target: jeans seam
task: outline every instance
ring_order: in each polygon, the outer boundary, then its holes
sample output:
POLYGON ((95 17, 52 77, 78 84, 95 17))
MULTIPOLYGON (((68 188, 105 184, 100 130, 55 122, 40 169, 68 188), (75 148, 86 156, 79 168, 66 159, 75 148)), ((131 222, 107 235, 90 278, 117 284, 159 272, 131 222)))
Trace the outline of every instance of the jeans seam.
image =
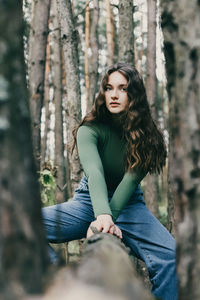
MULTIPOLYGON (((153 269, 155 269, 153 265, 153 262, 147 250, 142 247, 140 242, 136 240, 136 241, 141 249, 143 250, 145 254, 147 259, 148 259, 149 263, 149 267, 151 267, 146 269, 150 270, 150 269, 155 272, 155 275, 157 275, 157 274, 156 270, 153 269)), ((157 281, 156 279, 152 279, 151 281, 154 286, 157 282, 157 281)))

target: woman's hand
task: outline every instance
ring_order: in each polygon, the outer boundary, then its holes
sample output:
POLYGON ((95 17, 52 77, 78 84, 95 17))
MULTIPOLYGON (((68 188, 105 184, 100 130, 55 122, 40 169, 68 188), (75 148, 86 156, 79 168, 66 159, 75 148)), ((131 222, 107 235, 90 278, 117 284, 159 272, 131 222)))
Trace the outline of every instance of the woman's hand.
POLYGON ((89 228, 88 229, 87 234, 87 238, 91 237, 94 234, 91 228, 92 227, 94 227, 100 232, 113 234, 120 238, 122 238, 122 233, 120 229, 119 229, 117 225, 115 225, 112 219, 111 215, 106 214, 102 214, 102 215, 97 216, 96 220, 91 223, 89 228))

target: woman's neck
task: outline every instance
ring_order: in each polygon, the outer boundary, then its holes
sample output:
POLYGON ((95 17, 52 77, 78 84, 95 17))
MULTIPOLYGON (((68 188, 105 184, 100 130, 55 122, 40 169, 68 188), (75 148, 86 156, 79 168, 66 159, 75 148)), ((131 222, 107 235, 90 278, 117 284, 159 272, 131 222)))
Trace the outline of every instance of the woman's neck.
POLYGON ((117 114, 111 114, 111 122, 113 126, 117 128, 121 128, 122 129, 125 116, 124 112, 117 114))

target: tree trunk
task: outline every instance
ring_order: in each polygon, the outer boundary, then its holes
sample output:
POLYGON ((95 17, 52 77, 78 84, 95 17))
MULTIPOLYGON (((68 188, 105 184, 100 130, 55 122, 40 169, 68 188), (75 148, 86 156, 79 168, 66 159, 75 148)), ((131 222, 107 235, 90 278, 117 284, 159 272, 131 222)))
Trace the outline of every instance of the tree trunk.
MULTIPOLYGON (((176 238, 177 226, 175 218, 175 206, 173 194, 172 190, 172 186, 173 182, 171 182, 169 171, 169 167, 168 169, 168 194, 167 192, 168 199, 167 204, 168 202, 167 211, 167 228, 171 234, 176 238)), ((173 161, 171 161, 171 154, 170 157, 169 164, 172 165, 173 163, 173 161)), ((169 153, 171 153, 171 149, 169 149, 169 153)))
POLYGON ((53 76, 54 99, 55 107, 55 161, 54 165, 57 171, 56 174, 56 202, 59 203, 64 202, 66 198, 66 192, 65 194, 66 189, 64 187, 66 181, 65 178, 65 161, 64 157, 63 124, 63 118, 62 95, 62 57, 61 53, 60 32, 57 10, 57 6, 56 1, 51 1, 52 16, 52 20, 53 30, 51 35, 52 39, 52 46, 51 50, 54 58, 52 62, 53 76))
POLYGON ((145 19, 143 15, 142 13, 140 22, 141 36, 141 44, 140 48, 141 47, 139 52, 139 56, 138 54, 140 63, 139 65, 139 69, 141 76, 143 73, 143 57, 146 49, 145 46, 145 38, 144 25, 143 26, 144 20, 145 19))
POLYGON ((42 170, 46 159, 47 149, 48 142, 47 144, 49 128, 50 120, 50 112, 49 110, 50 98, 50 55, 49 34, 47 40, 46 52, 46 56, 45 73, 45 81, 44 100, 44 107, 45 111, 44 116, 45 114, 44 123, 44 130, 43 135, 41 138, 41 155, 40 166, 40 170, 42 170))
POLYGON ((49 0, 34 0, 33 5, 31 26, 29 46, 29 75, 30 97, 30 104, 32 125, 33 135, 33 139, 34 153, 36 160, 36 165, 38 172, 40 169, 41 142, 41 110, 43 105, 44 89, 45 68, 46 54, 46 43, 48 32, 48 22, 50 5, 49 0))
POLYGON ((147 64, 146 85, 147 97, 150 104, 154 119, 155 118, 156 118, 155 106, 156 92, 156 0, 149 0, 147 1, 148 7, 148 22, 147 43, 147 64))
POLYGON ((142 281, 138 278, 134 269, 132 261, 130 259, 127 249, 121 241, 115 237, 109 234, 97 233, 88 240, 84 251, 83 252, 83 257, 77 272, 77 278, 87 284, 93 286, 102 287, 109 295, 116 295, 120 298, 125 299, 144 300, 153 299, 149 291, 144 288, 142 281))
POLYGON ((110 0, 106 0, 106 28, 107 46, 108 52, 107 61, 108 65, 112 65, 114 60, 114 53, 115 49, 114 40, 114 26, 112 10, 110 2, 110 0))
POLYGON ((84 248, 82 257, 78 264, 73 263, 66 268, 62 268, 55 274, 54 278, 51 282, 51 286, 48 288, 43 296, 37 298, 38 300, 55 299, 63 300, 68 299, 90 299, 99 300, 103 299, 110 300, 152 300, 154 299, 150 292, 148 287, 145 287, 141 278, 139 278, 135 271, 133 262, 128 254, 128 250, 121 241, 109 234, 100 233, 95 235, 88 240, 84 248))
MULTIPOLYGON (((155 120, 156 118, 156 110, 155 106, 156 102, 156 0, 147 0, 148 8, 148 22, 147 45, 147 70, 146 85, 147 97, 151 107, 152 113, 155 120)), ((144 179, 145 187, 145 198, 147 206, 156 217, 158 216, 158 180, 157 175, 153 174, 154 175, 149 175, 144 179)))
POLYGON ((99 51, 98 31, 99 11, 99 1, 97 0, 93 0, 93 8, 91 12, 91 16, 90 37, 90 43, 91 55, 89 58, 89 88, 88 107, 88 111, 91 110, 92 106, 94 102, 97 91, 98 75, 99 56, 98 49, 99 51))
POLYGON ((90 15, 89 0, 86 1, 85 16, 85 86, 86 104, 86 109, 88 112, 88 107, 89 89, 89 84, 90 86, 89 77, 89 50, 90 32, 90 15))
POLYGON ((157 203, 158 197, 158 188, 157 175, 153 174, 148 174, 143 181, 144 191, 144 196, 146 204, 148 208, 153 214, 156 217, 158 217, 158 201, 157 203))
POLYGON ((65 65, 66 79, 67 101, 66 105, 67 139, 67 148, 69 157, 72 189, 74 191, 78 184, 80 180, 81 172, 80 162, 79 161, 77 152, 75 150, 72 155, 70 149, 73 141, 72 130, 79 124, 81 117, 81 100, 80 87, 79 66, 78 53, 77 36, 77 32, 74 25, 74 21, 72 13, 71 2, 63 0, 57 0, 58 5, 59 15, 61 30, 61 38, 63 46, 65 65))
POLYGON ((139 73, 142 74, 139 62, 139 57, 137 48, 136 44, 136 40, 134 38, 134 48, 135 62, 135 66, 139 73))
MULTIPOLYGON (((67 140, 66 142, 67 136, 67 125, 66 127, 67 122, 67 118, 66 113, 63 115, 64 125, 64 146, 66 153, 65 162, 65 166, 66 174, 65 172, 66 184, 66 196, 68 199, 72 197, 73 195, 72 191, 70 167, 69 154, 67 140)), ((64 110, 66 111, 65 107, 66 107, 67 100, 66 81, 66 77, 65 66, 63 49, 62 47, 62 84, 63 102, 64 110)))
POLYGON ((133 15, 133 1, 131 0, 125 0, 123 1, 119 1, 119 24, 118 45, 119 45, 118 52, 118 60, 124 62, 134 65, 134 36, 133 15))
POLYGON ((19 292, 23 288, 27 293, 41 292, 43 282, 42 278, 47 268, 46 249, 44 236, 41 219, 41 206, 39 188, 32 148, 30 119, 26 83, 23 45, 24 23, 23 25, 22 2, 9 0, 9 1, 0 1, 1 18, 0 19, 0 83, 1 87, 0 100, 0 188, 0 280, 0 299, 16 299, 15 292, 19 292))
POLYGON ((174 1, 162 1, 162 26, 164 33, 164 48, 165 52, 168 81, 168 91, 170 103, 170 112, 169 116, 170 130, 170 157, 171 167, 170 175, 175 203, 177 209, 178 223, 177 229, 178 249, 178 267, 180 291, 180 300, 192 299, 196 300, 200 298, 200 287, 199 283, 200 265, 200 204, 199 200, 200 196, 200 187, 199 183, 200 173, 200 107, 199 103, 200 95, 200 5, 198 1, 190 1, 176 0, 174 1))

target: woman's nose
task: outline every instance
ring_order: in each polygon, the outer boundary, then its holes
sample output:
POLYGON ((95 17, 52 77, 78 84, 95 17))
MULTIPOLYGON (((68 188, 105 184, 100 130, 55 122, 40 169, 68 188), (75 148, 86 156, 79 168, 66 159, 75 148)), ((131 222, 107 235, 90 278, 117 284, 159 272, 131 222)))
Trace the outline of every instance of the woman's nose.
POLYGON ((117 89, 113 89, 111 96, 112 99, 118 99, 119 96, 118 93, 117 89))

